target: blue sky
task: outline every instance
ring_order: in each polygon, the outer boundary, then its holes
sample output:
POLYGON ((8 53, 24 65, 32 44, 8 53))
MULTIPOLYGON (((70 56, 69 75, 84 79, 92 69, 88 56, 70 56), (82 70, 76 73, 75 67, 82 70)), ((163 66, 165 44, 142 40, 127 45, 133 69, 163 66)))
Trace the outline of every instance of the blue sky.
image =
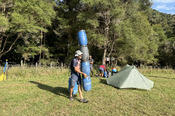
MULTIPOLYGON (((149 0, 153 2, 152 8, 164 13, 171 14, 175 14, 175 0, 149 0)), ((59 0, 62 1, 64 0, 59 0)), ((58 0, 54 0, 56 1, 58 0)))
POLYGON ((152 8, 164 13, 171 14, 175 14, 175 0, 152 0, 153 3, 152 8))

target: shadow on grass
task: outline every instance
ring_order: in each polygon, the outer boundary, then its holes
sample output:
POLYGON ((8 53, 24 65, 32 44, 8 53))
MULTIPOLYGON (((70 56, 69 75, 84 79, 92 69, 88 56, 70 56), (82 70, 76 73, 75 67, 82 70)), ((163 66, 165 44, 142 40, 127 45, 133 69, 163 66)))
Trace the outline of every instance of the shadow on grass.
POLYGON ((62 96, 68 98, 69 97, 69 93, 67 88, 63 87, 52 87, 45 84, 40 83, 35 81, 29 81, 29 82, 37 85, 38 87, 39 88, 53 93, 57 95, 62 96))
POLYGON ((100 78, 100 83, 107 85, 108 85, 106 79, 104 78, 100 78))
POLYGON ((156 76, 148 75, 144 75, 146 76, 156 78, 169 79, 175 79, 175 78, 164 77, 156 76))

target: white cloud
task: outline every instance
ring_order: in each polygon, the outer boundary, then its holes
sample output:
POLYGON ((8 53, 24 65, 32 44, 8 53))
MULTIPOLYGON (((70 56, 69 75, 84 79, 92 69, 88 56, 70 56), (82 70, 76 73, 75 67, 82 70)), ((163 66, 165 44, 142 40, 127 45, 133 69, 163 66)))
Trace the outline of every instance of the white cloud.
POLYGON ((160 10, 165 10, 169 11, 170 10, 175 10, 175 8, 173 7, 169 7, 165 5, 159 5, 155 7, 155 9, 160 10))
POLYGON ((154 2, 152 3, 175 3, 175 0, 150 0, 154 2))

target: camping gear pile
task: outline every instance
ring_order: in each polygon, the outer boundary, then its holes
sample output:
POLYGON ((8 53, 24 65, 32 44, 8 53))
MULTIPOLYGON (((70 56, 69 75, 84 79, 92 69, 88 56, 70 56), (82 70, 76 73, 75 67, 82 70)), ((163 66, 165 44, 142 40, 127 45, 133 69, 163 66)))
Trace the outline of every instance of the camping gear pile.
POLYGON ((8 61, 7 59, 4 67, 3 72, 0 76, 0 81, 6 80, 7 76, 6 78, 6 72, 8 65, 8 61))

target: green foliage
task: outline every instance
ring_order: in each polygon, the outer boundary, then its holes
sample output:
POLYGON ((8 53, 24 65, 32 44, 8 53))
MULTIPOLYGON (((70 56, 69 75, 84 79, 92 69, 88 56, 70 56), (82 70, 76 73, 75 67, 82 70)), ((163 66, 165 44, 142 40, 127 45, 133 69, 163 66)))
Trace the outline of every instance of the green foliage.
POLYGON ((8 30, 9 26, 9 23, 7 18, 2 14, 0 14, 0 32, 6 32, 4 31, 8 30))
POLYGON ((13 26, 12 25, 12 29, 18 32, 22 32, 37 33, 41 31, 45 32, 47 31, 46 28, 47 26, 51 25, 51 21, 55 16, 55 11, 53 9, 53 4, 48 2, 44 0, 45 1, 37 0, 30 0, 24 1, 16 0, 15 4, 13 8, 13 11, 10 18, 11 18, 11 22, 13 26))
POLYGON ((117 48, 118 59, 122 59, 121 58, 125 61, 129 61, 128 63, 136 62, 145 63, 152 63, 156 61, 155 57, 157 54, 158 44, 157 46, 158 39, 154 37, 154 32, 148 21, 146 16, 143 14, 136 11, 135 11, 134 15, 128 15, 127 13, 126 17, 130 17, 128 19, 124 20, 119 31, 120 35, 119 38, 116 43, 118 47, 117 48))
POLYGON ((27 60, 30 58, 36 58, 34 57, 42 53, 45 58, 49 58, 49 52, 47 47, 41 45, 44 43, 41 43, 40 39, 43 39, 43 36, 39 35, 40 33, 47 32, 47 27, 50 26, 51 26, 52 21, 54 18, 56 14, 53 8, 53 4, 54 5, 52 2, 37 0, 28 0, 30 1, 26 1, 20 2, 22 1, 16 1, 14 7, 13 12, 11 16, 11 23, 13 26, 12 30, 16 32, 19 32, 24 33, 24 37, 23 35, 24 41, 24 45, 18 47, 16 52, 19 53, 21 53, 24 59, 27 60))
POLYGON ((167 38, 167 36, 166 36, 164 31, 161 25, 159 24, 154 25, 152 26, 154 31, 155 31, 155 34, 154 35, 160 40, 157 42, 163 43, 167 38))
POLYGON ((172 67, 174 65, 175 57, 174 59, 175 55, 174 57, 175 51, 175 37, 171 37, 173 38, 169 38, 168 40, 164 40, 166 41, 162 44, 161 45, 159 49, 159 55, 160 53, 159 57, 159 60, 162 65, 172 67))
POLYGON ((86 30, 88 41, 88 47, 91 55, 94 57, 96 62, 101 63, 102 56, 104 61, 106 56, 116 58, 119 64, 123 64, 127 63, 134 64, 159 64, 163 66, 168 65, 173 66, 175 64, 169 62, 174 62, 174 45, 173 43, 175 35, 175 16, 162 13, 151 9, 152 2, 149 0, 87 0, 65 0, 61 1, 57 0, 56 5, 54 1, 46 0, 14 0, 13 2, 10 0, 0 0, 0 35, 3 40, 0 40, 1 50, 5 46, 4 50, 7 50, 16 38, 19 37, 13 49, 9 54, 17 54, 23 58, 27 60, 32 59, 36 61, 40 60, 49 62, 52 59, 68 64, 74 55, 75 50, 79 49, 77 36, 77 32, 82 29, 86 30), (7 42, 7 45, 3 44, 7 42))

